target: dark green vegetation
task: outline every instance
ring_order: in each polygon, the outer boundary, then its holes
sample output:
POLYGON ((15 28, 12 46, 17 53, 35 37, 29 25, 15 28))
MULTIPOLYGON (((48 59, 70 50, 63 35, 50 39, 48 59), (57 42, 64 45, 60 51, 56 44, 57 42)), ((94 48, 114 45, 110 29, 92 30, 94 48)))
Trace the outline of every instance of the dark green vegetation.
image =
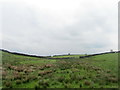
POLYGON ((60 59, 62 60, 56 59, 49 59, 32 57, 17 55, 16 55, 0 51, 2 52, 3 72, 2 71, 3 86, 4 88, 8 87, 9 88, 118 88, 118 78, 117 74, 118 70, 118 53, 105 54, 91 57, 87 58, 80 59, 79 56, 81 55, 77 55, 59 56, 55 56, 55 58, 70 57, 74 57, 74 60, 73 58, 69 59, 60 59))

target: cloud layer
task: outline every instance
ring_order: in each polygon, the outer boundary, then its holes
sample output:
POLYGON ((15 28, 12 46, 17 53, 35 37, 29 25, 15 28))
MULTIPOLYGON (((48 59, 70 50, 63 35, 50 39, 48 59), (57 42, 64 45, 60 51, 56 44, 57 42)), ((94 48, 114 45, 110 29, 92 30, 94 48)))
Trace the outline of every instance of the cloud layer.
POLYGON ((1 22, 2 30, 2 42, 2 48, 7 49, 14 51, 32 54, 43 55, 63 54, 66 53, 94 53, 98 52, 109 51, 110 49, 117 50, 118 39, 117 20, 118 19, 117 12, 117 0, 105 0, 93 0, 92 2, 89 0, 22 0, 18 2, 18 1, 14 0, 10 1, 6 0, 1 3, 2 5, 1 9, 0 9, 2 13, 0 20, 3 22, 1 22))

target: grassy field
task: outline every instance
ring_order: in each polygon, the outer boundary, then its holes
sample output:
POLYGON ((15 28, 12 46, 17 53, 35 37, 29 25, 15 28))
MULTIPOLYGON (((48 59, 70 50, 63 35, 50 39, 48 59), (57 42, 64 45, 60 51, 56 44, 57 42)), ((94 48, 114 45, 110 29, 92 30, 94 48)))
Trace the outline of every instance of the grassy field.
POLYGON ((78 57, 82 55, 74 55, 58 56, 54 56, 53 59, 49 59, 32 57, 17 55, 16 55, 1 51, 2 55, 2 63, 3 63, 2 67, 3 72, 2 73, 2 78, 3 88, 118 88, 118 53, 114 53, 108 54, 99 55, 87 58, 84 58, 82 59, 78 57), (67 57, 73 57, 75 58, 67 59, 54 59, 54 57, 60 58, 67 57))
POLYGON ((80 56, 84 56, 84 54, 82 55, 57 55, 52 57, 55 58, 64 58, 69 57, 72 58, 70 57, 79 58, 80 56))

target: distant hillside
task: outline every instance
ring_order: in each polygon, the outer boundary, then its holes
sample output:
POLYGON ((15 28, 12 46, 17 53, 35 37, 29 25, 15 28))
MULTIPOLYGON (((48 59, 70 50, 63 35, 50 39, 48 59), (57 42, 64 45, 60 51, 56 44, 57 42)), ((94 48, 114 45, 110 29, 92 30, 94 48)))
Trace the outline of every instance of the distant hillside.
POLYGON ((6 52, 12 54, 19 55, 32 57, 44 58, 51 57, 49 56, 42 56, 32 55, 20 53, 8 51, 9 50, 0 49, 0 51, 6 52))
POLYGON ((15 52, 7 51, 9 50, 0 49, 0 51, 6 52, 11 54, 18 55, 26 56, 33 57, 43 58, 52 59, 68 59, 77 58, 81 58, 92 57, 93 56, 106 54, 113 53, 119 53, 120 51, 106 52, 94 54, 84 55, 83 53, 82 55, 76 54, 77 55, 73 54, 67 55, 68 54, 64 55, 54 55, 53 57, 51 56, 42 56, 32 55, 26 54, 15 52))

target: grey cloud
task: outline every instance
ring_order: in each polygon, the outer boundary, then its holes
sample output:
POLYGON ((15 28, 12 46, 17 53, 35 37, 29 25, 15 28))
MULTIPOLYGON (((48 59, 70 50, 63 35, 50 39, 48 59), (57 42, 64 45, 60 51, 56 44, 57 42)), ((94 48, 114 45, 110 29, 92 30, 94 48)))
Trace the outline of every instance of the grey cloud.
POLYGON ((104 11, 103 9, 99 9, 99 11, 96 10, 99 8, 85 8, 85 12, 81 15, 81 11, 77 10, 76 11, 73 15, 73 17, 70 16, 68 19, 67 16, 57 14, 52 12, 42 11, 41 9, 37 11, 32 7, 26 6, 26 4, 22 4, 6 3, 3 6, 2 11, 3 9, 2 15, 3 13, 2 25, 3 33, 2 31, 3 37, 3 48, 15 51, 26 53, 42 55, 60 54, 65 53, 91 53, 100 52, 112 49, 116 49, 115 45, 111 42, 111 39, 109 39, 108 35, 112 33, 117 34, 116 24, 117 18, 115 18, 116 16, 116 11, 114 11, 114 9, 110 11, 104 11), (111 13, 115 13, 110 16, 107 16, 111 14, 111 13), (71 21, 71 23, 68 22, 69 18, 71 21), (111 19, 114 21, 113 22, 110 20, 108 19, 111 19), (64 19, 64 17, 66 19, 66 23, 64 19), (110 17, 114 17, 113 20, 112 18, 110 17), (115 46, 110 46, 113 45, 115 46))

